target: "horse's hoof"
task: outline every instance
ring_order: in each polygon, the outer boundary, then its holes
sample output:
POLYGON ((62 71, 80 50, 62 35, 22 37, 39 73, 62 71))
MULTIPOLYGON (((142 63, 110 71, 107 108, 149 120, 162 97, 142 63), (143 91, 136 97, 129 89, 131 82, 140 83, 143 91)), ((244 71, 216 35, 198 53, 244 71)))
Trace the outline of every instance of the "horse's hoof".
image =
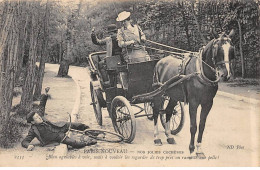
POLYGON ((190 146, 192 145, 189 146, 190 154, 194 152, 195 148, 195 146, 190 146))
POLYGON ((176 144, 175 140, 173 139, 175 138, 167 138, 168 145, 169 144, 176 144))
POLYGON ((205 157, 204 153, 196 153, 196 156, 200 159, 206 159, 206 155, 205 157))
POLYGON ((162 144, 161 139, 155 139, 154 142, 155 145, 158 146, 162 146, 162 144))

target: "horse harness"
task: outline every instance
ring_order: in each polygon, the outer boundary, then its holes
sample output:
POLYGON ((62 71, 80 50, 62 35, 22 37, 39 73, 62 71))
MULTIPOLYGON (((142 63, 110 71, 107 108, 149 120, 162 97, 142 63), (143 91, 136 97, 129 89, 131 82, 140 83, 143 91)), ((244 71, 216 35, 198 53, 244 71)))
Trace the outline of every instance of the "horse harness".
MULTIPOLYGON (((184 97, 184 102, 187 103, 186 91, 183 82, 184 81, 188 80, 193 77, 198 77, 198 80, 203 84, 209 86, 217 86, 218 82, 219 82, 220 78, 218 78, 215 80, 211 80, 205 76, 204 72, 203 65, 204 64, 209 67, 212 71, 216 73, 216 69, 211 66, 204 61, 203 61, 202 57, 202 53, 203 53, 205 47, 202 47, 199 51, 199 53, 192 53, 187 57, 183 59, 182 63, 179 67, 179 74, 173 77, 164 83, 160 83, 157 77, 157 82, 154 82, 153 87, 158 87, 157 89, 149 93, 145 94, 138 95, 133 97, 133 101, 136 101, 138 97, 139 98, 144 101, 149 98, 149 99, 154 96, 165 93, 165 91, 181 83, 181 85, 184 97), (192 57, 196 57, 196 71, 190 74, 186 75, 186 68, 187 66, 190 62, 192 57)), ((215 66, 217 66, 225 63, 229 63, 229 61, 221 61, 216 63, 215 58, 214 51, 216 47, 214 47, 212 57, 213 55, 212 60, 215 66)), ((223 40, 227 41, 231 41, 230 38, 224 37, 226 38, 220 38, 216 39, 213 41, 213 45, 215 45, 217 41, 223 40)))

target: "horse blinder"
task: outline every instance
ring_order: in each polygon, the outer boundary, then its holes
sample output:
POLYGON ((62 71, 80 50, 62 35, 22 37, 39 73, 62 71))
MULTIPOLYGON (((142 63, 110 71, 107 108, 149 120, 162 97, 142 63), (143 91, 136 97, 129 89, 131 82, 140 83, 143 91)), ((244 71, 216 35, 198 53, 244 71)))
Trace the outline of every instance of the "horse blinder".
MULTIPOLYGON (((213 46, 214 46, 213 50, 213 54, 212 58, 213 64, 217 67, 218 65, 222 65, 226 63, 230 63, 230 61, 226 61, 224 60, 217 62, 216 61, 217 52, 219 47, 218 43, 216 42, 223 40, 221 41, 225 41, 229 42, 232 47, 233 45, 231 39, 228 37, 223 37, 225 38, 221 37, 223 38, 219 38, 215 40, 214 39, 213 46)), ((231 56, 229 60, 234 59, 234 47, 230 55, 231 56)))

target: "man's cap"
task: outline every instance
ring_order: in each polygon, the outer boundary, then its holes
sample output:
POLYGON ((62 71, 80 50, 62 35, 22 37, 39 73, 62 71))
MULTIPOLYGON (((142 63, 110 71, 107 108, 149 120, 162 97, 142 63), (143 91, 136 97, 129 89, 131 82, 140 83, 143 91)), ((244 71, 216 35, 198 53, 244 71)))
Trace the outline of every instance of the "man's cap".
POLYGON ((117 19, 116 17, 116 21, 123 21, 130 17, 131 13, 126 11, 122 11, 124 12, 119 13, 117 19))
POLYGON ((112 32, 117 31, 117 26, 114 24, 110 24, 109 26, 108 24, 107 30, 108 32, 112 32))
POLYGON ((30 111, 32 112, 28 113, 26 117, 27 123, 31 123, 32 120, 33 122, 33 117, 36 112, 37 111, 30 111))

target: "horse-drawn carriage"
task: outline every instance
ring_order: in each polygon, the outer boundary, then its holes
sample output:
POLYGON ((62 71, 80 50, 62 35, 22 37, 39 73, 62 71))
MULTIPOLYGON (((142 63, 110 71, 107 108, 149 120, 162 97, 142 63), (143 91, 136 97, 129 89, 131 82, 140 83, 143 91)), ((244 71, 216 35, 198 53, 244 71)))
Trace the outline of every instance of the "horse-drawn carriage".
MULTIPOLYGON (((190 53, 186 61, 175 56, 167 56, 160 60, 155 60, 137 63, 123 64, 119 56, 106 57, 106 52, 98 52, 90 54, 89 59, 92 80, 90 86, 93 106, 98 123, 102 125, 102 117, 101 108, 106 106, 112 121, 115 131, 124 136, 126 142, 132 142, 135 136, 136 128, 135 118, 146 116, 154 119, 154 144, 161 145, 162 143, 158 135, 158 116, 160 115, 162 124, 165 129, 168 144, 175 144, 172 134, 176 134, 182 129, 184 118, 184 112, 183 105, 179 102, 184 102, 189 103, 190 131, 191 135, 189 149, 191 153, 195 150, 194 142, 196 131, 197 133, 197 111, 199 104, 201 107, 199 126, 199 132, 196 145, 197 149, 197 153, 203 156, 201 149, 202 138, 208 114, 212 107, 214 98, 218 89, 218 82, 220 79, 227 80, 231 77, 230 62, 234 57, 234 48, 230 38, 234 33, 232 30, 229 35, 224 33, 212 40, 197 53, 190 53), (106 68, 109 78, 109 86, 102 81, 100 70, 98 69, 98 63, 103 60, 106 60, 106 68), (123 88, 122 80, 120 82, 120 73, 127 74, 127 88, 123 88), (166 108, 164 107, 165 101, 168 101, 166 108), (139 108, 136 112, 132 106, 139 108), (139 104, 144 103, 144 109, 139 104), (144 110, 146 114, 140 114, 144 110), (177 116, 179 121, 176 123, 177 116)), ((187 50, 177 49, 183 51, 187 50)), ((166 47, 170 46, 162 45, 166 47)), ((174 47, 169 47, 175 49, 174 47)))
MULTIPOLYGON (((142 117, 146 117, 152 121, 153 116, 152 103, 152 98, 144 99, 141 97, 137 97, 143 94, 148 94, 153 91, 153 71, 158 59, 155 59, 150 61, 134 63, 124 63, 119 56, 106 57, 106 52, 96 52, 89 55, 88 59, 90 66, 90 71, 91 77, 90 88, 93 108, 95 113, 96 119, 99 125, 102 125, 102 108, 106 107, 112 120, 115 131, 124 136, 126 142, 133 142, 136 132, 136 118, 142 117), (99 69, 98 68, 98 63, 103 60, 105 60, 107 73, 109 78, 109 84, 105 84, 99 69), (127 73, 127 89, 123 87, 120 77, 120 73, 127 73), (141 107, 141 103, 145 103, 143 107, 141 107)), ((182 129, 184 121, 184 112, 183 105, 179 102, 174 111, 171 120, 171 132, 175 135, 182 129)), ((165 96, 161 108, 160 115, 162 126, 165 127, 165 119, 164 108, 165 104, 169 100, 167 96, 165 96)))

